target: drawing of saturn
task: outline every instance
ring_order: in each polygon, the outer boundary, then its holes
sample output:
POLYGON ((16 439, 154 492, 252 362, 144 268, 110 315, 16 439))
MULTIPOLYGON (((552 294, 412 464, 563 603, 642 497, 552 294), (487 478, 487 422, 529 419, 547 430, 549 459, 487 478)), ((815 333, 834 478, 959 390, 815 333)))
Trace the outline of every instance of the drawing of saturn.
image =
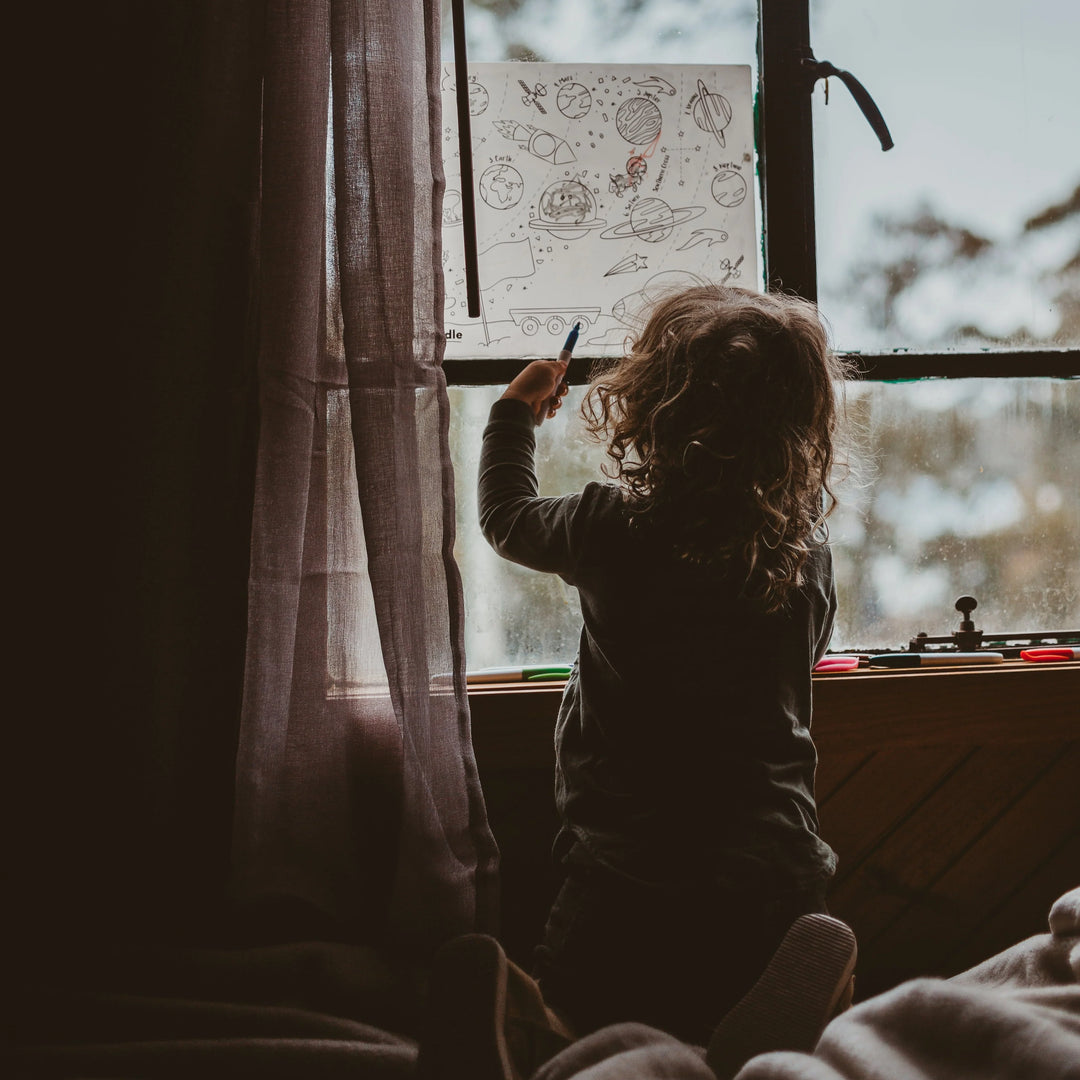
POLYGON ((726 147, 725 130, 732 118, 732 106, 722 94, 709 90, 700 78, 697 83, 697 94, 692 109, 694 121, 701 130, 712 134, 721 147, 726 147))
POLYGON ((703 206, 692 206, 674 209, 665 200, 655 197, 648 197, 634 204, 630 211, 629 218, 619 224, 600 233, 602 239, 623 239, 634 238, 653 243, 661 242, 671 235, 674 228, 706 213, 703 206))

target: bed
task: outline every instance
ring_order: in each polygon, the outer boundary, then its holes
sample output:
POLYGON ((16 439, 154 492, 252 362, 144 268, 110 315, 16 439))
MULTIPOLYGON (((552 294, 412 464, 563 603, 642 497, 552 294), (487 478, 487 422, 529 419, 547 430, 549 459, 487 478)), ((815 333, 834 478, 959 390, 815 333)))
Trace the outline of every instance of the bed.
MULTIPOLYGON (((50 1077, 349 1077, 364 1080, 414 1076, 423 999, 423 971, 401 971, 372 948, 322 943, 301 943, 254 949, 134 953, 108 957, 91 952, 56 985, 45 957, 34 985, 21 987, 7 1016, 9 1074, 50 1077)), ((831 1022, 812 1054, 776 1050, 750 1059, 737 1074, 738 1080, 1070 1080, 1080 1080, 1080 891, 1077 887, 1051 905, 1048 929, 950 979, 915 979, 857 1005, 831 1022)), ((703 1048, 689 1046, 642 1024, 619 1024, 579 1040, 545 1064, 534 1080, 714 1080, 703 1048)))

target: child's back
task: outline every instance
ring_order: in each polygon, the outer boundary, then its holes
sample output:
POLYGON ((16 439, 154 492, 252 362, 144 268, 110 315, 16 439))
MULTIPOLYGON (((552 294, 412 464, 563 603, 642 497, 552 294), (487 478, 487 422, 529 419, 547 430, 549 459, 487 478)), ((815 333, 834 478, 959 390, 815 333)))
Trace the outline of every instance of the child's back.
POLYGON ((700 1041, 762 967, 789 923, 803 911, 820 910, 836 858, 818 835, 812 781, 817 757, 810 736, 810 670, 828 644, 836 602, 829 552, 820 535, 835 413, 830 380, 839 374, 813 309, 794 300, 705 287, 662 301, 629 357, 594 383, 586 412, 595 430, 607 433, 621 484, 590 484, 579 494, 540 500, 532 467, 534 417, 557 406, 558 365, 532 364, 493 408, 481 464, 481 523, 490 541, 506 558, 559 575, 579 589, 584 623, 577 665, 566 688, 558 720, 556 798, 563 823, 555 847, 568 875, 552 912, 537 966, 546 998, 585 1028, 623 1018, 643 1020, 700 1041))

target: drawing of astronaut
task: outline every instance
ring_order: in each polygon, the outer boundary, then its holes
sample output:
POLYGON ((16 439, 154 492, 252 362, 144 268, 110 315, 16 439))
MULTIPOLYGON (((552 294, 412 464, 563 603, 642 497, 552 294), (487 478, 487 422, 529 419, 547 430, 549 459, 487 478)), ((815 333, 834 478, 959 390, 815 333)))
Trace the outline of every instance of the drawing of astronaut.
POLYGON ((625 174, 609 174, 609 191, 619 196, 623 196, 628 189, 637 191, 647 171, 647 163, 643 156, 634 156, 627 161, 625 174))

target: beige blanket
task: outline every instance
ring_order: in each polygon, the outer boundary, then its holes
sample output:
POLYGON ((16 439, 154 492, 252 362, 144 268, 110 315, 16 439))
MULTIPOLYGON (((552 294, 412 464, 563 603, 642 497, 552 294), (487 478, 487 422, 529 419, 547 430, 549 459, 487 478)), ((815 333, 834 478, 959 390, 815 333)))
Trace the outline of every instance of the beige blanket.
MULTIPOLYGON (((813 1054, 782 1052, 764 1054, 747 1063, 736 1078, 740 1080, 1080 1080, 1080 888, 1061 897, 1051 909, 1049 933, 1033 937, 952 979, 915 979, 850 1010, 829 1024, 813 1054)), ((583 1039, 547 1063, 535 1080, 714 1080, 699 1051, 642 1025, 617 1025, 583 1039)))

